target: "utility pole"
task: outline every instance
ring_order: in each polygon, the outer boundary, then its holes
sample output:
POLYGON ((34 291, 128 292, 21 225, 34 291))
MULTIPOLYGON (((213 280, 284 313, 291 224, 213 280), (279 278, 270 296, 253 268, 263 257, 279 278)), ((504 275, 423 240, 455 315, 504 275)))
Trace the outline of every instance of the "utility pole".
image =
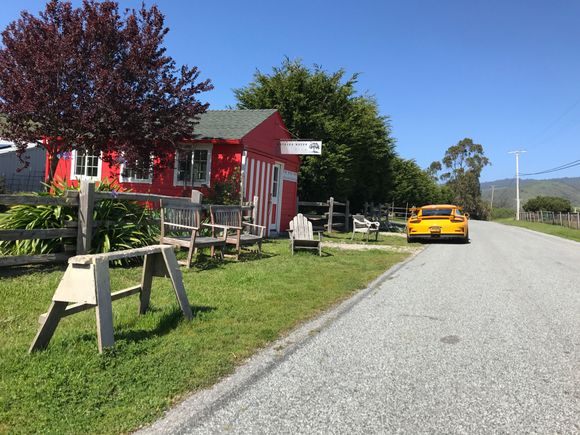
POLYGON ((494 191, 495 187, 493 184, 491 187, 491 196, 490 211, 490 215, 492 214, 493 208, 494 191))
POLYGON ((509 153, 511 154, 515 154, 516 160, 516 220, 519 221, 520 219, 520 201, 519 178, 519 154, 527 152, 524 150, 518 150, 514 151, 510 151, 509 153))

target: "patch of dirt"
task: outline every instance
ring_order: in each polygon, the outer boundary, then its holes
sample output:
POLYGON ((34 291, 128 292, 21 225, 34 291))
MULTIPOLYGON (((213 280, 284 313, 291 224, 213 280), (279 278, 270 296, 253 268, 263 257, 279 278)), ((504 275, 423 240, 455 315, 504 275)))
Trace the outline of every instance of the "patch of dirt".
POLYGON ((412 247, 400 246, 379 245, 357 244, 342 243, 330 242, 326 242, 322 241, 322 247, 334 248, 338 249, 347 250, 369 250, 374 249, 387 251, 392 252, 408 252, 413 253, 418 251, 422 249, 421 245, 412 247))

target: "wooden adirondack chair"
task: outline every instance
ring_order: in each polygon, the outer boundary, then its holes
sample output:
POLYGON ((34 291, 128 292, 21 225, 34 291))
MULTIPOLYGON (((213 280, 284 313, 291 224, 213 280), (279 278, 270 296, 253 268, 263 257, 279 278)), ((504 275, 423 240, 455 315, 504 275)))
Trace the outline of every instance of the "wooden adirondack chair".
POLYGON ((190 267, 194 256, 200 248, 211 248, 211 256, 215 256, 215 248, 220 249, 220 257, 223 258, 223 249, 226 243, 227 227, 221 225, 201 223, 201 206, 194 204, 185 199, 183 200, 161 200, 161 226, 160 243, 182 247, 188 249, 187 261, 185 264, 188 268, 190 267), (203 236, 199 233, 204 226, 212 229, 212 236, 203 236), (221 235, 217 234, 216 230, 221 230, 221 235))
POLYGON ((241 252, 242 248, 253 245, 257 245, 258 253, 261 258, 262 252, 261 248, 266 227, 245 222, 243 222, 242 213, 242 208, 239 206, 217 205, 210 206, 211 224, 218 225, 227 226, 227 231, 226 244, 235 246, 237 252, 236 257, 238 259, 241 252))
POLYGON ((378 236, 380 224, 379 222, 371 221, 367 219, 362 215, 353 215, 353 230, 351 240, 353 240, 355 236, 355 233, 362 233, 364 238, 364 234, 366 234, 366 241, 369 242, 369 235, 374 232, 375 236, 375 240, 378 240, 378 236))
POLYGON ((289 236, 290 234, 290 245, 293 256, 295 249, 303 249, 318 250, 319 255, 321 256, 321 232, 317 232, 319 237, 316 240, 313 233, 312 224, 306 217, 300 213, 294 217, 290 223, 289 236))

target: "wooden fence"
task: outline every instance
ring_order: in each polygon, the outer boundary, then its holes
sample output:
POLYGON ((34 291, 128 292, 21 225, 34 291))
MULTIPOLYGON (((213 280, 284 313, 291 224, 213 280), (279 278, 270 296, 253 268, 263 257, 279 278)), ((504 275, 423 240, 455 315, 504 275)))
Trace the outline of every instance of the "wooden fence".
MULTIPOLYGON (((157 203, 162 199, 177 199, 170 196, 141 193, 123 192, 96 192, 94 182, 82 181, 79 190, 68 190, 63 197, 0 194, 0 204, 9 205, 57 205, 70 206, 78 209, 76 221, 67 222, 65 228, 37 229, 32 230, 24 229, 0 230, 0 241, 5 241, 66 238, 72 241, 64 244, 64 252, 48 254, 0 257, 0 267, 7 266, 64 262, 72 256, 85 254, 90 252, 93 228, 100 223, 93 221, 93 211, 96 202, 104 200, 136 201, 153 203, 157 203), (76 239, 76 245, 72 240, 76 239)), ((242 209, 249 214, 254 222, 258 197, 254 197, 253 204, 243 204, 242 209)), ((195 203, 201 203, 201 193, 194 191, 190 200, 195 203)), ((202 204, 202 208, 209 207, 202 204)), ((178 199, 189 199, 182 197, 178 199)))
POLYGON ((372 220, 378 221, 388 227, 392 224, 400 223, 401 224, 406 224, 407 218, 411 215, 412 211, 408 204, 404 207, 398 207, 393 204, 372 203, 365 202, 363 206, 363 214, 372 220))
POLYGON ((313 225, 313 229, 317 231, 327 231, 330 233, 335 229, 340 229, 344 231, 349 231, 350 227, 350 204, 348 200, 341 202, 337 201, 331 196, 326 202, 310 202, 297 200, 297 213, 301 213, 311 221, 313 225), (340 209, 343 211, 336 211, 340 209))
POLYGON ((543 211, 537 212, 520 212, 520 220, 532 222, 538 222, 562 226, 575 229, 580 229, 580 212, 571 213, 567 213, 543 211))

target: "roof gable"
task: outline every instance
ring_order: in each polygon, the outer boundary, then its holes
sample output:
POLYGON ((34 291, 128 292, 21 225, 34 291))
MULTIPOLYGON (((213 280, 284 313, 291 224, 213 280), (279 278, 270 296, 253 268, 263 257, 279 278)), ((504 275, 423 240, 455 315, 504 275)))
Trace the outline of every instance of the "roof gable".
POLYGON ((191 139, 240 139, 242 138, 277 111, 274 109, 263 109, 253 110, 245 109, 243 110, 210 110, 200 115, 198 122, 194 127, 194 133, 191 139))

